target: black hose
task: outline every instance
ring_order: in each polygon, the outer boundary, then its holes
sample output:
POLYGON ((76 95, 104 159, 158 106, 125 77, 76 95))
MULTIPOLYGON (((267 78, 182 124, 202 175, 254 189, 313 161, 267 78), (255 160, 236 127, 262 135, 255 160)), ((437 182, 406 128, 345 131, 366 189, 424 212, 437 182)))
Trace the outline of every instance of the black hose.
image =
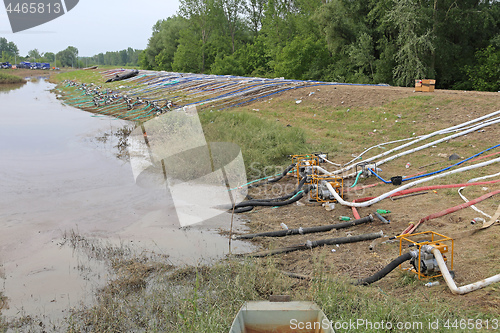
MULTIPOLYGON (((307 179, 303 178, 300 182, 297 188, 291 193, 281 197, 268 199, 255 199, 246 201, 239 203, 234 206, 235 210, 235 213, 240 213, 249 211, 252 209, 244 210, 239 209, 243 207, 253 206, 251 207, 258 206, 280 206, 289 204, 295 202, 299 200, 303 197, 303 194, 298 194, 294 199, 289 199, 295 195, 301 190, 307 179), (290 200, 284 201, 280 201, 286 199, 290 200)), ((216 208, 222 209, 226 209, 232 212, 233 206, 219 206, 216 208)), ((308 186, 303 192, 308 193, 310 189, 308 186)))
MULTIPOLYGON (((234 213, 242 213, 247 212, 253 210, 254 206, 249 206, 245 207, 237 208, 234 209, 234 213)), ((233 210, 229 211, 229 212, 233 212, 231 211, 233 210)))
POLYGON ((282 237, 290 235, 303 234, 316 233, 321 232, 325 232, 329 231, 333 229, 339 229, 346 228, 373 221, 373 215, 369 215, 357 220, 331 225, 327 225, 314 227, 293 229, 266 232, 254 234, 241 235, 236 237, 236 239, 250 239, 258 237, 282 237))
POLYGON ((266 182, 271 183, 272 183, 276 182, 280 180, 285 176, 289 173, 288 172, 292 170, 296 165, 294 162, 293 164, 289 165, 283 172, 280 176, 276 177, 277 178, 270 179, 266 182))
POLYGON ((413 258, 413 254, 410 252, 408 252, 400 256, 395 259, 385 267, 383 269, 369 277, 362 279, 361 279, 354 283, 356 285, 368 285, 377 281, 383 278, 384 277, 393 270, 404 262, 409 260, 413 258))
POLYGON ((246 201, 235 205, 235 208, 238 208, 250 206, 283 206, 288 205, 300 200, 303 196, 309 192, 310 188, 306 187, 303 192, 288 200, 284 201, 276 201, 278 202, 270 201, 255 201, 257 200, 246 201))
POLYGON ((288 194, 281 197, 274 198, 268 199, 253 199, 252 201, 264 202, 268 202, 285 200, 292 197, 301 190, 307 179, 308 178, 302 178, 297 187, 294 191, 288 194))
POLYGON ((270 179, 264 182, 259 183, 247 186, 249 187, 247 188, 252 188, 267 184, 276 182, 280 180, 289 173, 289 171, 293 169, 296 165, 294 162, 293 164, 289 165, 283 172, 282 174, 275 178, 270 179))
POLYGON ((365 234, 354 236, 344 237, 328 239, 324 239, 315 241, 308 241, 304 244, 300 244, 276 249, 263 251, 252 253, 244 254, 240 254, 240 256, 259 257, 264 257, 283 253, 287 253, 295 251, 304 250, 308 250, 317 247, 327 245, 341 244, 352 243, 375 239, 379 238, 383 236, 383 232, 378 232, 376 233, 365 234))

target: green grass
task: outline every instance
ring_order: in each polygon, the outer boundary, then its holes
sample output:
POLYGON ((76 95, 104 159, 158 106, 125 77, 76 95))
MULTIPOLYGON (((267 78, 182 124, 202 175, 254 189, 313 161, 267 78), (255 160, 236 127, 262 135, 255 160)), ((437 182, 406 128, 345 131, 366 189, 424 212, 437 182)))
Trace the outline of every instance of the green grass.
POLYGON ((242 151, 243 158, 246 163, 247 175, 249 179, 253 179, 271 175, 282 170, 278 167, 283 166, 291 161, 289 155, 306 152, 310 152, 311 146, 306 143, 306 137, 305 133, 302 129, 294 127, 286 127, 286 124, 260 118, 255 115, 248 113, 225 111, 205 111, 200 113, 200 118, 206 138, 207 142, 231 142, 239 145, 242 151))
POLYGON ((13 84, 26 83, 26 80, 17 76, 5 73, 0 72, 0 84, 13 84))
MULTIPOLYGON (((69 319, 69 332, 108 332, 131 331, 166 332, 194 332, 215 333, 228 332, 233 320, 241 306, 248 300, 266 300, 269 295, 290 295, 293 300, 310 300, 316 302, 334 324, 356 322, 360 319, 373 323, 390 322, 394 325, 398 323, 415 322, 412 327, 404 332, 419 332, 428 331, 428 324, 439 318, 441 325, 435 332, 449 332, 443 326, 443 322, 462 318, 485 319, 494 317, 473 311, 462 311, 434 299, 432 290, 423 292, 424 298, 419 297, 409 302, 392 297, 377 287, 365 287, 353 286, 346 280, 331 278, 325 280, 321 271, 314 271, 315 280, 307 282, 287 277, 280 272, 273 260, 249 261, 240 262, 233 260, 226 260, 209 267, 189 267, 153 276, 142 288, 131 290, 124 288, 111 292, 105 288, 98 296, 97 304, 91 308, 75 311, 69 319)), ((390 330, 371 329, 364 326, 358 331, 367 332, 378 332, 390 330)), ((413 276, 407 275, 404 284, 410 286, 415 283, 413 276)), ((349 330, 336 328, 336 332, 348 332, 349 330)))

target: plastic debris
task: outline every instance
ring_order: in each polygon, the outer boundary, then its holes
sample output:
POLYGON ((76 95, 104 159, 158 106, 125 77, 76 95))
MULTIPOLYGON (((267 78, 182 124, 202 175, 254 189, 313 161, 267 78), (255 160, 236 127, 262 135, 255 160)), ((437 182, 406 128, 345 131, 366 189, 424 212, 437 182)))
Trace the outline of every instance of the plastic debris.
POLYGON ((471 224, 482 223, 486 222, 485 221, 485 219, 480 217, 476 217, 478 218, 474 218, 471 222, 471 224))
POLYGON ((284 222, 280 223, 280 225, 284 230, 288 230, 288 226, 284 223, 282 223, 284 222))

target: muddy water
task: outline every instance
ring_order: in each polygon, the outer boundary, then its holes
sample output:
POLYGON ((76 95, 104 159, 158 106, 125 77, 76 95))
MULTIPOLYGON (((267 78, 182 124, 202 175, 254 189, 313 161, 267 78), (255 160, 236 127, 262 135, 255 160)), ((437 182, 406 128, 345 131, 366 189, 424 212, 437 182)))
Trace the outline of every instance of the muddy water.
MULTIPOLYGON (((0 290, 8 299, 9 308, 1 311, 8 316, 23 314, 60 318, 72 307, 92 301, 92 292, 106 281, 106 271, 102 264, 76 254, 67 245, 60 246, 64 233, 73 230, 86 237, 99 238, 114 244, 119 243, 168 255, 173 264, 192 264, 209 261, 228 253, 228 240, 217 233, 217 228, 228 229, 231 215, 227 214, 187 229, 180 229, 173 206, 165 190, 139 187, 135 183, 129 161, 117 158, 116 142, 109 133, 115 133, 128 123, 107 117, 96 117, 91 114, 62 104, 50 90, 55 86, 41 79, 13 89, 0 91, 0 290)), ((237 253, 250 250, 247 244, 233 241, 232 250, 237 253)))

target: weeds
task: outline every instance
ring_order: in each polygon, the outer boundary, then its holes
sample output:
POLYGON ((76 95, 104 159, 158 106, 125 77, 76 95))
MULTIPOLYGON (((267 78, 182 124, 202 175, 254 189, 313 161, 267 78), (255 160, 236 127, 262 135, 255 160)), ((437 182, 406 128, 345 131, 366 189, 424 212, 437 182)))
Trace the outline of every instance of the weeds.
POLYGON ((17 84, 26 83, 26 80, 20 77, 13 75, 5 73, 0 73, 0 84, 17 84))
MULTIPOLYGON (((343 278, 327 279, 319 278, 320 271, 314 274, 315 279, 310 282, 285 277, 277 267, 275 261, 263 260, 240 262, 229 260, 210 266, 183 268, 170 273, 155 274, 147 282, 146 287, 132 293, 121 291, 111 293, 105 290, 99 294, 98 302, 94 307, 73 312, 70 319, 71 325, 69 332, 119 331, 154 332, 198 332, 215 333, 228 332, 233 319, 244 302, 250 300, 264 300, 273 294, 288 294, 295 300, 311 300, 318 303, 333 324, 363 319, 367 322, 410 322, 416 317, 423 326, 438 318, 442 321, 458 318, 489 318, 481 313, 465 313, 451 309, 435 300, 415 300, 407 302, 393 298, 376 287, 356 287, 343 278)), ((425 332, 428 327, 416 325, 404 331, 411 332, 425 332)), ((363 327, 362 332, 378 332, 382 331, 363 327)), ((445 328, 441 326, 436 332, 446 332, 445 328)), ((336 329, 337 333, 349 330, 336 329)))
POLYGON ((248 179, 254 179, 272 175, 282 170, 281 166, 290 163, 290 155, 309 151, 311 146, 306 143, 306 136, 304 131, 295 127, 288 127, 284 124, 260 118, 250 113, 232 112, 221 112, 217 111, 211 112, 200 112, 200 118, 206 138, 207 142, 231 142, 239 145, 242 151, 243 157, 247 162, 246 166, 248 179))

